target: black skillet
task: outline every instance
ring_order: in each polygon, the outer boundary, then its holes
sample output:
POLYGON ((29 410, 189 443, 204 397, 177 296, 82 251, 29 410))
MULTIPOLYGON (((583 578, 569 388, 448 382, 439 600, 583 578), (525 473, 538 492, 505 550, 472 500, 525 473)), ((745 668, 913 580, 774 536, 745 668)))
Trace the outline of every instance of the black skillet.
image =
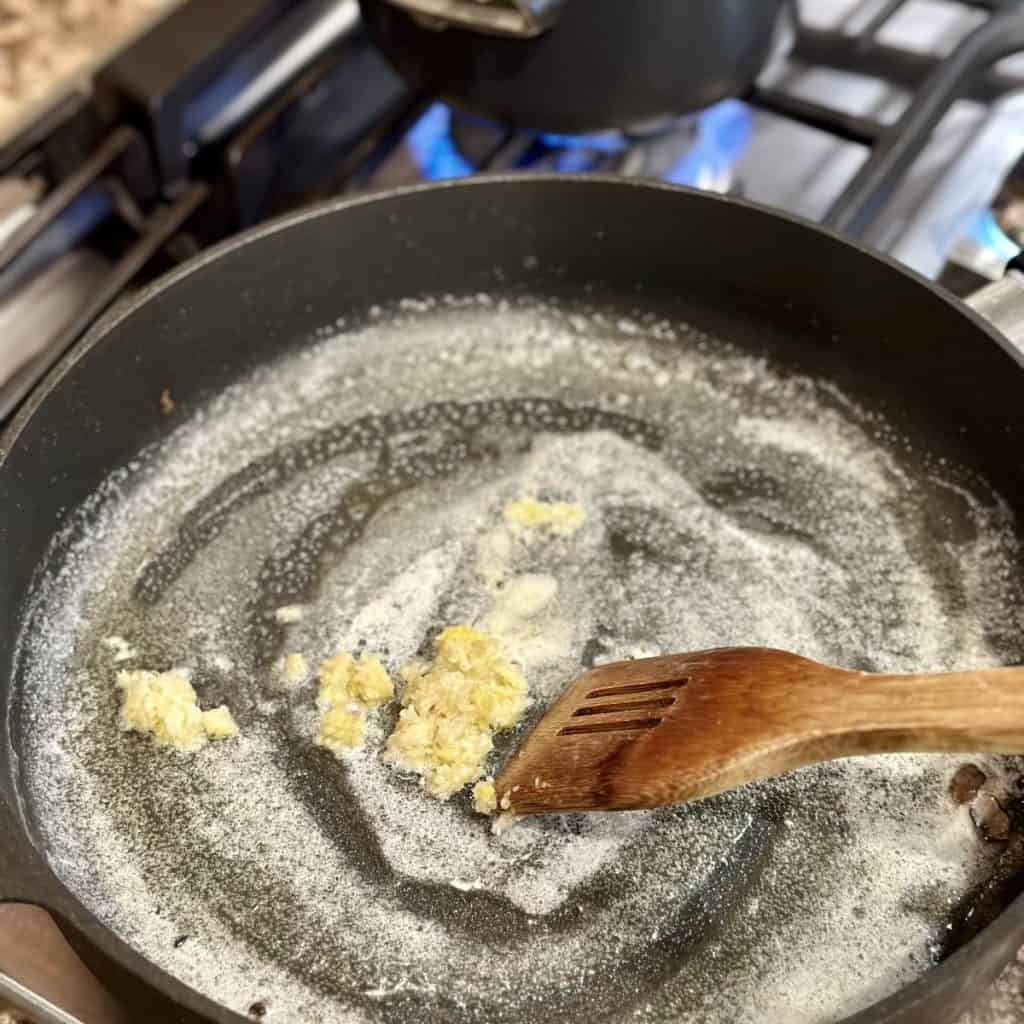
MULTIPOLYGON (((0 645, 0 900, 22 900, 46 906, 101 978, 146 1021, 244 1021, 246 1007, 221 1007, 148 961, 95 914, 89 895, 63 884, 51 864, 55 851, 45 795, 34 783, 31 747, 55 722, 35 712, 25 650, 47 628, 45 606, 25 616, 43 582, 59 565, 82 528, 72 515, 109 477, 182 423, 158 398, 164 392, 185 416, 252 371, 306 344, 325 326, 409 296, 495 294, 507 297, 542 295, 562 302, 657 310, 789 371, 829 380, 913 441, 912 452, 938 454, 998 494, 1019 517, 1024 511, 1024 359, 991 324, 929 283, 872 252, 808 224, 737 201, 659 185, 564 177, 474 180, 335 203, 258 229, 213 250, 166 278, 88 334, 25 404, 3 438, 0 466, 0 595, 3 611, 0 645)), ((1024 940, 1024 902, 1003 895, 1006 908, 982 931, 902 990, 848 1019, 849 1024, 940 1024, 974 1003, 1024 940)), ((461 1020, 441 997, 402 1008, 407 1018, 461 1020)), ((97 727, 106 746, 126 742, 114 727, 113 702, 97 727)), ((484 411, 499 426, 509 409, 500 399, 484 411)), ((266 909, 270 921, 288 919, 287 899, 266 909)), ((634 430, 602 412, 596 422, 606 430, 634 430)), ((140 603, 160 581, 151 574, 134 591, 140 603)), ((327 792, 322 780, 304 798, 314 810, 327 792)), ((199 865, 181 862, 182 879, 199 884, 199 865)), ((133 765, 154 760, 148 746, 135 744, 133 765)), ((275 461, 250 467, 255 487, 275 461)), ((404 424, 377 422, 366 429, 397 429, 404 424)), ((559 384, 553 380, 551 402, 559 401, 559 384)), ((179 839, 159 832, 155 844, 179 839)), ((327 758, 314 773, 334 770, 327 758)))

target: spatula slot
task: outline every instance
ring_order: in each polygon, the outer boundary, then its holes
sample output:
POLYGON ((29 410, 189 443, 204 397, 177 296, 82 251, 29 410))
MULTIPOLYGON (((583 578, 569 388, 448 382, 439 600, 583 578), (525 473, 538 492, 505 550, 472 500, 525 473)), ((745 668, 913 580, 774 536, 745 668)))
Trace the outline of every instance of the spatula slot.
POLYGON ((558 736, 573 735, 579 735, 625 731, 641 731, 651 729, 661 724, 661 718, 647 718, 613 722, 595 722, 584 724, 568 726, 558 731, 558 736))
POLYGON ((667 697, 633 701, 624 701, 601 705, 579 708, 573 712, 573 717, 609 714, 609 713, 670 707, 675 701, 675 697, 667 697))
POLYGON ((655 692, 683 688, 689 681, 687 677, 678 679, 632 684, 628 684, 598 689, 590 692, 586 695, 586 699, 591 699, 610 696, 626 695, 655 692))

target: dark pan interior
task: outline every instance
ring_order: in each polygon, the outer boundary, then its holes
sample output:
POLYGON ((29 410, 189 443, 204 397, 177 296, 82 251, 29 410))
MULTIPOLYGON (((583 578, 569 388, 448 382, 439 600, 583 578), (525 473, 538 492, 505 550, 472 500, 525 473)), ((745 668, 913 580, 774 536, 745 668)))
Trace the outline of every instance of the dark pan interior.
MULTIPOLYGON (((295 708, 268 707, 250 683, 287 649, 272 609, 329 592, 331 558, 413 558, 419 537, 451 528, 436 512, 462 490, 508 483, 494 468, 532 458, 537 434, 553 438, 534 468, 554 490, 576 458, 602 466, 669 453, 709 506, 798 549, 814 545, 798 510, 822 512, 813 474, 786 468, 785 444, 739 475, 727 441, 713 454, 714 424, 729 438, 729 412, 697 414, 701 394, 727 397, 771 422, 810 408, 837 425, 835 455, 867 436, 899 478, 877 522, 900 522, 900 503, 912 504, 898 548, 923 565, 953 624, 970 611, 992 660, 1024 661, 1013 605, 1021 577, 1020 552, 1007 540, 998 555, 990 605, 964 609, 981 584, 959 572, 958 546, 977 544, 980 522, 1008 529, 1024 504, 1020 362, 982 325, 923 284, 849 245, 754 208, 662 188, 562 180, 473 183, 342 206, 273 229, 197 265, 95 335, 17 420, 0 474, 0 595, 5 611, 0 670, 8 703, 2 739, 36 772, 42 732, 60 718, 34 707, 32 667, 43 635, 82 674, 100 671, 94 655, 105 632, 129 633, 156 667, 172 666, 195 625, 181 579, 197 580, 193 596, 242 587, 233 567, 258 564, 261 598, 243 604, 245 672, 203 678, 203 697, 227 701, 282 740, 272 759, 300 806, 335 843, 369 895, 396 900, 427 934, 457 935, 474 956, 436 981, 401 987, 397 973, 367 968, 352 951, 365 923, 320 934, 279 879, 269 847, 291 848, 295 836, 259 836, 238 860, 217 859, 218 841, 194 841, 196 805, 217 816, 189 762, 157 762, 147 744, 128 744, 110 761, 110 711, 94 711, 106 724, 62 743, 73 758, 96 763, 107 783, 79 799, 108 801, 112 819, 137 838, 131 864, 157 878, 177 863, 188 898, 138 906, 148 931, 172 945, 161 965, 185 977, 191 948, 216 952, 215 935, 181 908, 213 903, 219 924, 319 992, 369 1019, 404 1020, 415 1006, 437 1020, 647 1016, 654 1021, 701 1010, 706 993, 759 956, 758 929, 733 927, 746 914, 766 932, 805 912, 791 875, 786 903, 771 904, 777 858, 789 850, 808 882, 843 848, 852 827, 840 810, 847 769, 827 769, 665 815, 642 842, 611 832, 600 837, 633 850, 616 871, 597 872, 554 912, 397 873, 379 849, 337 762, 297 741, 295 708), (270 372, 256 378, 264 403, 254 421, 293 417, 277 444, 238 442, 235 466, 215 443, 192 453, 197 493, 178 471, 179 491, 135 520, 144 563, 110 571, 125 593, 93 624, 56 631, 39 596, 40 571, 74 573, 79 541, 104 517, 102 503, 77 516, 113 471, 148 453, 123 488, 126 503, 160 477, 161 441, 197 411, 216 422, 215 396, 267 365, 302 382, 303 351, 315 376, 318 338, 356 381, 312 391, 314 409, 296 413, 270 372), (328 509, 310 505, 299 539, 281 555, 260 548, 259 500, 280 495, 340 457, 369 461, 328 509), (517 365, 511 340, 503 375, 485 369, 503 349, 502 324, 536 333, 527 352, 543 357, 547 337, 599 335, 593 366, 571 349, 551 364, 517 365), (676 872, 694 872, 669 905, 637 864, 668 885, 676 872), (330 350, 326 339, 339 325, 376 351, 330 350), (697 353, 697 379, 670 376, 678 348, 697 353), (703 836, 702 874, 677 856, 703 836), (250 542, 230 557, 216 547, 233 529, 250 542), (438 308, 396 304, 402 298, 447 295, 438 308), (623 360, 624 374, 602 367, 603 351, 623 360), (652 387, 664 354, 670 386, 652 387), (475 293, 508 299, 498 311, 475 293), (796 820, 805 840, 786 838, 796 820), (659 337, 660 324, 687 325, 659 337), (165 390, 177 411, 161 411, 165 390)), ((239 1019, 186 991, 106 934, 94 915, 111 920, 105 903, 70 863, 58 868, 86 905, 62 889, 20 833, 60 861, 90 836, 56 850, 47 815, 74 818, 74 791, 46 802, 54 782, 23 777, 13 759, 1 782, 18 813, 0 856, 0 896, 46 901, 82 935, 179 998, 222 1019, 239 1019)), ((599 480, 591 484, 613 566, 579 586, 641 577, 638 564, 689 564, 694 596, 710 569, 679 554, 699 548, 700 534, 683 535, 628 502, 604 505, 599 480)), ((638 588, 595 622, 554 675, 660 623, 658 602, 638 588)), ((857 649, 858 622, 831 620, 823 608, 819 654, 861 668, 888 668, 900 650, 857 649)), ((956 923, 972 892, 908 891, 923 920, 956 923)), ((259 976, 223 986, 233 1010, 274 1005, 273 983, 259 976)), ((940 765, 896 786, 891 799, 922 807, 946 778, 940 765)), ((427 618, 432 628, 475 611, 461 584, 427 618)), ((873 618, 882 639, 908 611, 882 586, 873 618)), ((978 984, 1013 945, 993 929, 987 957, 973 951, 978 984)), ((873 498, 852 476, 841 496, 863 527, 873 498)), ((958 632, 952 627, 934 657, 956 661, 958 632)), ((974 880, 1009 870, 989 853, 974 880)), ((865 984, 861 1005, 888 992, 865 984)), ((950 951, 937 945, 911 972, 950 951)), ((838 536, 845 513, 837 507, 828 521, 838 536)), ((585 823, 558 825, 587 836, 585 823)))

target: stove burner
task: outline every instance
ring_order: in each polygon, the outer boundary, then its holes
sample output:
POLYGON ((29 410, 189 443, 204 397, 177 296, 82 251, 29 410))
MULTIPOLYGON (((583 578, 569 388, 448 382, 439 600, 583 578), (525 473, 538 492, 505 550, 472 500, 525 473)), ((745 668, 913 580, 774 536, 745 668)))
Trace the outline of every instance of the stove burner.
POLYGON ((607 171, 655 178, 724 192, 733 186, 731 169, 750 141, 752 116, 749 106, 738 101, 726 100, 698 114, 663 120, 628 130, 576 135, 548 133, 514 133, 482 118, 456 111, 441 103, 432 104, 409 131, 405 142, 422 177, 432 180, 464 176, 481 169, 525 169, 570 172, 607 171))

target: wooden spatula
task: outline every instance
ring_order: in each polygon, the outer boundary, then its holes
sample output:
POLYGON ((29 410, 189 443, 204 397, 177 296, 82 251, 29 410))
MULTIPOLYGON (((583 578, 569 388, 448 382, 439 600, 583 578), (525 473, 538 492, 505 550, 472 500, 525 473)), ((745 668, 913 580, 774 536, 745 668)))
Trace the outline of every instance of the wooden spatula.
POLYGON ((546 714, 495 781, 499 804, 517 814, 646 808, 693 800, 810 763, 854 755, 904 751, 1024 753, 1024 667, 906 675, 867 674, 828 666, 784 651, 761 648, 726 648, 612 664, 594 669, 574 680, 546 714))

